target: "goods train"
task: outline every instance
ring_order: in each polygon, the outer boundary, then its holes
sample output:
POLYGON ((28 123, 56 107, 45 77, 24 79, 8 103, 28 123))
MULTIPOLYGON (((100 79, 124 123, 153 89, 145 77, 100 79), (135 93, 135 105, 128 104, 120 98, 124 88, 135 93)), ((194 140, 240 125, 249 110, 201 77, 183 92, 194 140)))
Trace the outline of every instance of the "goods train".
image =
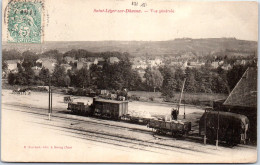
POLYGON ((165 119, 149 118, 145 118, 132 116, 128 114, 128 101, 109 100, 98 98, 93 98, 93 103, 90 105, 84 105, 84 103, 80 102, 75 103, 71 102, 68 103, 68 107, 67 109, 72 111, 73 113, 88 116, 93 116, 106 119, 128 121, 132 123, 144 124, 148 126, 149 128, 153 128, 156 132, 161 133, 167 133, 169 132, 173 134, 173 135, 177 134, 184 135, 182 134, 187 134, 191 129, 191 122, 183 122, 175 120, 169 121, 163 120, 165 119))
MULTIPOLYGON (((191 127, 191 122, 188 122, 177 120, 158 118, 144 118, 140 117, 132 116, 128 114, 128 101, 109 100, 98 98, 93 98, 93 103, 90 105, 86 105, 81 102, 74 103, 69 101, 67 109, 72 111, 72 113, 78 114, 86 116, 97 117, 105 119, 116 120, 120 120, 127 121, 132 123, 145 124, 149 128, 151 128, 160 134, 170 134, 174 136, 177 135, 190 135, 191 127)), ((212 111, 206 111, 202 116, 199 121, 199 137, 202 137, 203 133, 205 135, 210 143, 214 143, 214 141, 218 139, 220 141, 225 142, 230 145, 233 145, 241 143, 245 144, 249 139, 248 133, 249 127, 249 121, 247 117, 243 115, 227 112, 219 112, 210 110, 212 111)))

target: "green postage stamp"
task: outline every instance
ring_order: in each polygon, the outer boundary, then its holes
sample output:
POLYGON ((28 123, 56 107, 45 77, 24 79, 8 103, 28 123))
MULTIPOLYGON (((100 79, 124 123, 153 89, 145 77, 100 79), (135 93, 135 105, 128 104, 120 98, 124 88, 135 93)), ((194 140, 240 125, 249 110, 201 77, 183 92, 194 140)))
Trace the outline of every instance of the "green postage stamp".
POLYGON ((22 0, 14 0, 9 2, 8 7, 8 14, 7 18, 8 22, 8 42, 13 43, 40 43, 42 42, 43 30, 43 6, 44 8, 42 1, 32 0, 34 1, 22 0))

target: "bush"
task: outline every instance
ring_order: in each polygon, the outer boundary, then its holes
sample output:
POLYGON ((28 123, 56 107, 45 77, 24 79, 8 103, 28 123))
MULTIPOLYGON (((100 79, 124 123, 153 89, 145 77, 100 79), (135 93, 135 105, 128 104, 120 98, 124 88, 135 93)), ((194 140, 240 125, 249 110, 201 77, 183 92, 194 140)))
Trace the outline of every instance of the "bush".
POLYGON ((27 90, 29 90, 39 92, 45 92, 49 90, 45 87, 28 87, 27 90))
POLYGON ((130 98, 131 100, 140 101, 140 97, 136 96, 137 95, 134 95, 130 96, 130 98))
POLYGON ((43 86, 45 83, 43 81, 39 80, 38 79, 35 83, 36 85, 43 86))

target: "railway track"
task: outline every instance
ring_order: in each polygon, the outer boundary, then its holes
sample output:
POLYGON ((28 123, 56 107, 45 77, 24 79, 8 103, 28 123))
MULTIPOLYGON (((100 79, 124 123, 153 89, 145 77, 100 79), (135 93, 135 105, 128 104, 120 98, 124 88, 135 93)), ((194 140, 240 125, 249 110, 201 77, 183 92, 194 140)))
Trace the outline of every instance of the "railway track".
POLYGON ((206 145, 206 146, 199 143, 194 143, 194 140, 191 139, 179 140, 175 138, 156 135, 150 130, 143 126, 136 126, 133 124, 122 125, 118 125, 119 123, 122 124, 122 122, 108 121, 99 119, 73 115, 69 114, 60 113, 61 111, 56 109, 52 116, 53 121, 47 121, 47 110, 43 108, 39 108, 9 104, 4 104, 8 106, 3 109, 7 110, 20 111, 20 112, 27 113, 34 116, 34 118, 38 118, 37 121, 33 121, 34 124, 39 124, 46 127, 62 132, 68 136, 79 138, 112 145, 120 146, 126 148, 136 149, 145 151, 161 153, 165 154, 165 152, 176 152, 176 151, 188 154, 200 153, 205 154, 218 154, 214 146, 206 145), (92 127, 92 126, 99 127, 111 128, 120 132, 129 132, 132 134, 137 134, 137 137, 142 134, 146 136, 145 138, 132 138, 128 135, 124 136, 123 134, 112 133, 97 129, 88 129, 92 127), (44 120, 38 120, 39 118, 44 120), (181 141, 181 145, 179 144, 181 141))

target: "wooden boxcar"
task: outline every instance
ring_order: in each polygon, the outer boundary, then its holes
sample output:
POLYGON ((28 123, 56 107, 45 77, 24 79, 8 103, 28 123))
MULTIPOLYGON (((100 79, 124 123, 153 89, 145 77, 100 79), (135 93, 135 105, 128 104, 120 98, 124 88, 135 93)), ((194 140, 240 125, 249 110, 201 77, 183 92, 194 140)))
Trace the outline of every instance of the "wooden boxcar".
POLYGON ((153 119, 151 119, 148 124, 148 127, 151 128, 155 129, 157 133, 171 133, 173 135, 179 134, 183 135, 189 133, 187 132, 191 131, 191 122, 186 122, 171 120, 173 121, 168 121, 153 119))
POLYGON ((68 103, 68 107, 67 109, 72 111, 72 113, 84 115, 90 116, 93 115, 93 109, 92 107, 88 105, 84 105, 84 103, 83 102, 79 102, 75 103, 71 102, 72 103, 68 103))
POLYGON ((199 125, 199 134, 202 134, 203 131, 205 136, 205 132, 206 132, 206 136, 209 141, 209 142, 214 143, 214 142, 217 138, 217 128, 218 130, 218 139, 221 141, 226 141, 227 143, 232 145, 240 143, 245 143, 248 139, 249 120, 246 116, 229 112, 224 112, 212 111, 204 113, 200 120, 199 125), (206 127, 206 131, 205 130, 206 127))
POLYGON ((94 98, 93 100, 94 116, 105 118, 108 118, 116 120, 120 120, 122 116, 126 115, 128 112, 128 102, 126 101, 107 100, 104 99, 94 98))

